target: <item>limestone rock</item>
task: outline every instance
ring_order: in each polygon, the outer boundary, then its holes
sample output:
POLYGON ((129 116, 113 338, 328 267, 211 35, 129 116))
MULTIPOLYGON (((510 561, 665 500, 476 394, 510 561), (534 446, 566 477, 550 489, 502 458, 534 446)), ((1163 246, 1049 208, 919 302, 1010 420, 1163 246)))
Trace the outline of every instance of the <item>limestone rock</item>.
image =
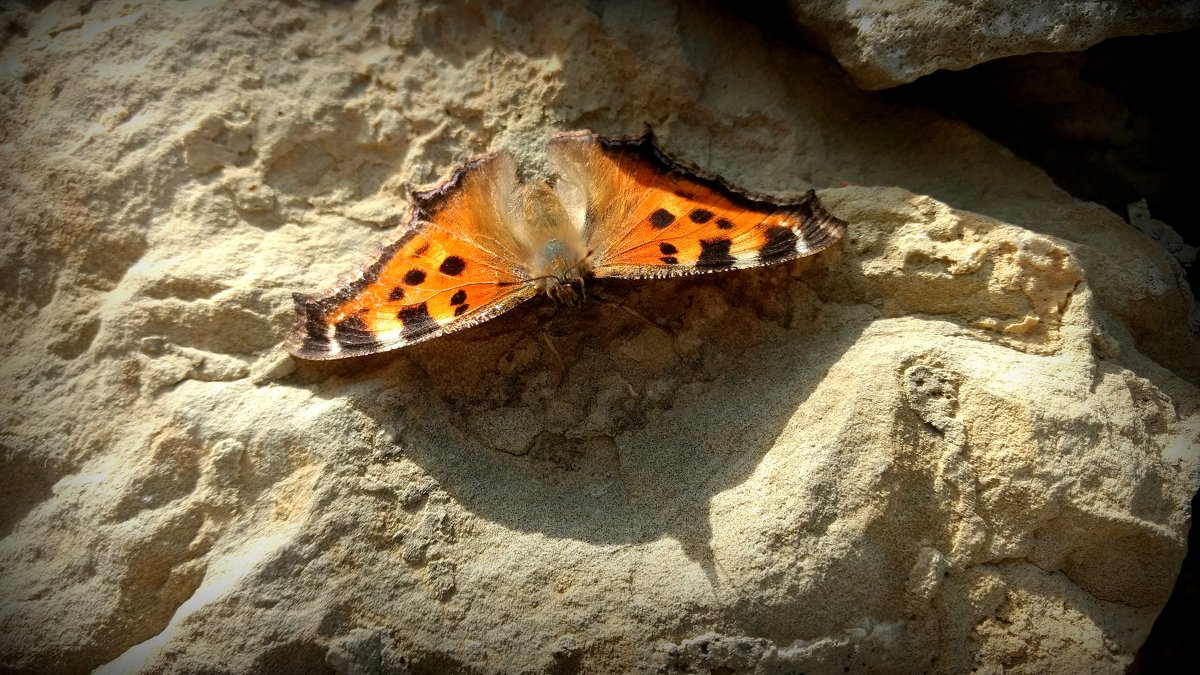
POLYGON ((98 1, 82 12, 64 3, 4 10, 0 119, 4 226, 0 231, 0 495, 0 670, 64 672, 416 672, 705 671, 984 670, 1122 672, 1157 617, 1183 558, 1200 451, 1200 344, 1186 320, 1193 301, 1167 251, 1108 211, 1070 198, 1039 171, 963 124, 864 96, 828 64, 715 7, 668 3, 337 4, 122 3, 98 1), (826 206, 852 225, 841 247, 782 267, 603 287, 622 304, 593 303, 572 312, 534 304, 463 332, 354 364, 299 364, 280 354, 295 291, 316 289, 351 271, 396 234, 406 187, 434 180, 463 156, 511 145, 532 174, 550 131, 588 126, 607 134, 636 134, 649 121, 669 150, 752 190, 782 193, 817 187, 826 206))
POLYGON ((827 48, 859 86, 868 89, 882 89, 910 82, 938 70, 960 70, 997 58, 1039 52, 1079 51, 1109 38, 1183 30, 1200 25, 1200 5, 1190 1, 1133 3, 1118 0, 1014 3, 997 0, 959 2, 952 0, 916 1, 870 0, 852 3, 823 0, 792 0, 789 4, 797 22, 827 48))

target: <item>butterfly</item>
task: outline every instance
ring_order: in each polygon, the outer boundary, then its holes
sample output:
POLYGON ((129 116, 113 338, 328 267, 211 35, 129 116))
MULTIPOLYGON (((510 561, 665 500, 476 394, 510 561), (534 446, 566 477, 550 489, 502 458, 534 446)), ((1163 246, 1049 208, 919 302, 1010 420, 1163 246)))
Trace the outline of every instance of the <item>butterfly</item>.
POLYGON ((285 347, 296 357, 318 360, 360 356, 399 348, 479 324, 543 293, 567 305, 583 301, 586 282, 593 278, 645 279, 740 269, 779 263, 814 254, 837 243, 845 233, 846 223, 827 212, 812 190, 792 202, 748 192, 663 153, 650 131, 636 138, 609 138, 586 131, 558 133, 549 139, 547 157, 555 181, 519 183, 513 157, 502 150, 465 162, 435 189, 412 193, 410 213, 401 237, 380 251, 372 262, 328 291, 314 295, 294 294, 296 318, 285 347))

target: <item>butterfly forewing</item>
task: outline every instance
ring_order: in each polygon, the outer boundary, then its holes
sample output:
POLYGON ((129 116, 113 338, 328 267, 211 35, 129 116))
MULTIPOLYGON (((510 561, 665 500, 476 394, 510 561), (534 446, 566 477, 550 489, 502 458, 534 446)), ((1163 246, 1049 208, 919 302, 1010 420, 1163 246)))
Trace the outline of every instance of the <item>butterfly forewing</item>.
POLYGON ((576 191, 585 195, 584 231, 589 234, 592 272, 597 276, 633 278, 682 275, 772 264, 815 253, 838 241, 844 232, 846 224, 826 212, 811 191, 799 200, 780 200, 739 190, 724 181, 666 156, 654 144, 650 134, 638 139, 605 139, 583 131, 557 135, 551 142, 551 158, 576 191))
POLYGON ((509 193, 516 184, 511 161, 504 155, 492 155, 465 165, 437 189, 415 195, 407 233, 378 254, 376 260, 359 274, 314 297, 296 294, 297 319, 286 344, 293 354, 309 359, 326 359, 371 354, 418 342, 490 319, 536 294, 536 289, 528 283, 528 273, 520 264, 519 244, 499 213, 507 213, 509 193))

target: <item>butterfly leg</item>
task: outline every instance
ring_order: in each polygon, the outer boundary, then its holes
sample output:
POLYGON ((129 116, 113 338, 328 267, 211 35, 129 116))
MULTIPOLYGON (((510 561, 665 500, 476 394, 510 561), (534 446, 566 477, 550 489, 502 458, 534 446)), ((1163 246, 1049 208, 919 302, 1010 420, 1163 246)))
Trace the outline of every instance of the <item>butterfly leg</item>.
POLYGON ((576 277, 559 281, 548 288, 546 292, 557 304, 578 307, 582 305, 586 298, 586 290, 583 278, 576 277))

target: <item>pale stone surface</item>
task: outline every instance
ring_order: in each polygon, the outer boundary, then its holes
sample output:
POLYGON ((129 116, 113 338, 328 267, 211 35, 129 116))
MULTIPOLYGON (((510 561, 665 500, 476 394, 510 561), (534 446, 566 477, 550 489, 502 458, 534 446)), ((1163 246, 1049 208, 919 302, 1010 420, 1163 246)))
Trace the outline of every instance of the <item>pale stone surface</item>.
POLYGON ((881 89, 907 83, 938 70, 961 70, 992 59, 1031 53, 1079 51, 1109 38, 1184 30, 1200 26, 1200 4, 1192 0, 1133 2, 1122 0, 1082 0, 1014 2, 1003 0, 791 0, 789 4, 800 26, 827 49, 859 85, 867 89, 881 89))
POLYGON ((1182 561, 1200 442, 1200 345, 1186 323, 1192 304, 1175 259, 1112 213, 1066 196, 1040 172, 968 128, 921 110, 884 105, 852 89, 831 66, 713 8, 643 3, 410 7, 385 3, 311 7, 97 2, 84 13, 65 5, 4 13, 0 194, 3 200, 0 473, 0 667, 21 671, 346 672, 748 671, 1121 672, 1151 627, 1182 561), (604 133, 636 133, 653 123, 668 149, 751 189, 778 192, 818 187, 829 208, 852 224, 844 246, 788 266, 683 280, 604 285, 630 312, 606 302, 557 313, 542 303, 398 354, 341 365, 296 364, 280 353, 294 290, 312 290, 353 269, 393 235, 405 186, 433 180, 464 155, 511 144, 533 173, 550 131, 588 126, 604 133))

